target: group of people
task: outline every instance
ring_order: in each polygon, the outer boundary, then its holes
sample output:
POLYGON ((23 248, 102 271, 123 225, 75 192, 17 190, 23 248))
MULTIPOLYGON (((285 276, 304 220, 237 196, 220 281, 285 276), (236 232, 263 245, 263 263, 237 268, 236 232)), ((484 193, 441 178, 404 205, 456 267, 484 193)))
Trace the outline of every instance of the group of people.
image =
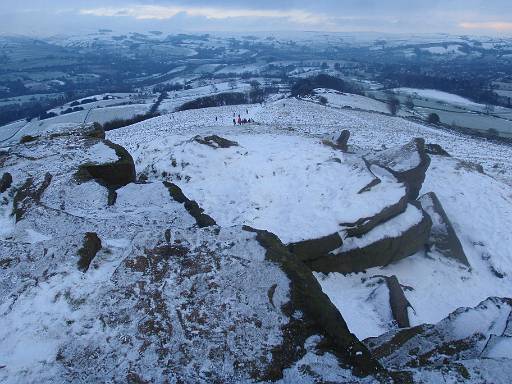
POLYGON ((250 123, 249 124, 254 122, 254 120, 250 118, 241 118, 241 117, 239 114, 238 117, 233 118, 233 125, 239 125, 246 124, 250 123))
MULTIPOLYGON (((249 124, 254 123, 254 120, 251 118, 242 118, 240 114, 236 115, 237 114, 233 113, 233 125, 238 125, 249 124)), ((216 122, 218 122, 218 116, 216 116, 215 119, 216 122)), ((249 111, 247 109, 246 111, 247 115, 249 111)))

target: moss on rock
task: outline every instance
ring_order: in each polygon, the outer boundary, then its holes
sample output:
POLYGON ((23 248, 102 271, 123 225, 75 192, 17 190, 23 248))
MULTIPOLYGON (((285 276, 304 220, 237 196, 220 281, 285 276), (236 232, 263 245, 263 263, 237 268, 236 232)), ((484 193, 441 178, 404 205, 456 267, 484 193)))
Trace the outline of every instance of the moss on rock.
POLYGON ((17 223, 21 220, 28 209, 33 203, 39 203, 42 196, 45 190, 47 189, 51 182, 53 177, 50 173, 46 173, 43 181, 38 186, 34 185, 34 178, 28 178, 25 182, 16 192, 14 196, 13 205, 13 214, 15 217, 17 223))
POLYGON ((11 187, 13 179, 11 174, 8 172, 7 172, 3 174, 1 179, 0 180, 0 193, 2 193, 4 192, 11 187))
POLYGON ((92 232, 89 232, 85 234, 82 247, 78 252, 79 259, 77 263, 79 270, 85 273, 89 268, 92 261, 96 255, 98 251, 102 249, 102 244, 100 239, 96 233, 92 232))

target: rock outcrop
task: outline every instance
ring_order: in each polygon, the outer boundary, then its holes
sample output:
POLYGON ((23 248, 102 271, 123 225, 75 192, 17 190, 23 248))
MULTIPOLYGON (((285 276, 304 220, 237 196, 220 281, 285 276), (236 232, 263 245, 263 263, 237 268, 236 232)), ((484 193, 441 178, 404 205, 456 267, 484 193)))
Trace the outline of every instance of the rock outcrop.
POLYGON ((451 155, 438 144, 426 144, 425 147, 426 154, 438 156, 451 157, 451 155))
POLYGON ((19 157, 9 154, 4 164, 15 180, 27 180, 27 174, 39 175, 24 185, 13 185, 18 191, 17 207, 24 209, 23 220, 14 224, 12 236, 8 241, 0 241, 0 296, 4 298, 6 310, 0 317, 0 335, 3 351, 0 363, 0 382, 76 382, 86 377, 93 382, 113 381, 124 382, 248 382, 333 380, 337 382, 371 381, 373 375, 387 375, 361 342, 350 332, 341 314, 322 291, 311 270, 270 233, 243 230, 240 226, 199 228, 201 216, 193 213, 200 209, 178 186, 161 182, 131 183, 116 190, 117 203, 105 209, 106 190, 94 181, 75 183, 75 172, 80 165, 98 158, 115 160, 115 154, 96 139, 68 135, 37 140, 31 147, 19 146, 19 157), (50 345, 52 351, 27 357, 28 365, 19 366, 17 357, 26 349, 29 342, 50 345), (19 276, 27 276, 28 285, 20 281, 19 276))
POLYGON ((79 259, 77 263, 79 270, 85 273, 89 268, 91 263, 98 252, 102 248, 102 244, 100 239, 96 233, 92 232, 89 232, 85 234, 82 246, 78 252, 79 259))
POLYGON ((411 383, 421 378, 420 382, 436 382, 440 376, 446 381, 453 382, 472 382, 476 383, 493 382, 503 382, 495 380, 499 377, 504 377, 502 369, 506 371, 505 376, 512 374, 511 356, 500 357, 498 348, 493 356, 493 344, 497 336, 502 337, 507 328, 507 320, 512 309, 512 303, 511 299, 489 298, 474 308, 460 308, 435 325, 422 325, 401 330, 392 331, 376 338, 371 338, 364 341, 374 356, 387 368, 394 371, 401 371, 408 375, 411 383), (487 358, 481 359, 483 353, 487 358))
MULTIPOLYGON (((328 345, 331 345, 335 352, 351 365, 357 375, 365 375, 376 374, 382 371, 381 367, 376 363, 366 349, 349 330, 343 318, 337 309, 323 292, 321 287, 309 268, 287 249, 275 235, 267 231, 256 230, 249 227, 243 227, 248 231, 255 232, 257 241, 266 249, 266 258, 280 266, 291 281, 291 305, 286 311, 291 314, 296 310, 303 312, 305 316, 300 320, 309 325, 301 330, 308 333, 302 336, 304 340, 312 333, 320 333, 326 336, 328 345)), ((280 351, 281 359, 291 358, 286 354, 294 351, 287 347, 284 351, 280 351)))
POLYGON ((12 175, 8 172, 7 172, 3 174, 0 180, 0 193, 4 193, 5 191, 11 187, 13 179, 12 180, 12 175))
POLYGON ((404 194, 401 199, 394 204, 387 206, 375 215, 368 217, 364 217, 353 223, 343 223, 342 225, 345 229, 346 234, 350 237, 359 237, 367 233, 378 226, 380 224, 404 212, 408 205, 408 195, 404 194))
POLYGON ((334 142, 334 138, 322 140, 323 144, 334 149, 339 150, 343 152, 348 152, 348 141, 350 137, 350 131, 347 130, 343 130, 342 132, 334 142))
POLYGON ((210 135, 212 136, 201 137, 203 136, 198 136, 194 137, 195 141, 201 144, 207 145, 213 148, 228 148, 239 145, 237 142, 226 139, 221 137, 217 135, 210 135))
POLYGON ((338 232, 321 238, 308 240, 290 244, 288 246, 288 250, 296 256, 302 261, 314 260, 335 250, 341 247, 343 243, 342 239, 338 232))
POLYGON ((348 150, 348 141, 350 137, 350 131, 346 130, 343 130, 339 137, 337 138, 336 143, 339 149, 345 152, 349 151, 348 150))
POLYGON ((201 228, 217 225, 214 219, 203 212, 205 211, 199 206, 197 202, 189 199, 185 196, 180 187, 175 184, 165 181, 163 183, 168 190, 170 195, 173 199, 179 203, 184 204, 185 208, 188 212, 196 221, 197 225, 201 228))
POLYGON ((433 223, 430 235, 428 241, 428 245, 445 256, 453 259, 469 267, 470 265, 460 241, 448 217, 435 193, 431 192, 420 197, 419 200, 423 209, 431 218, 433 223))
POLYGON ((371 267, 384 266, 414 254, 424 248, 429 236, 432 223, 430 217, 411 203, 405 212, 386 222, 359 238, 346 239, 338 253, 325 255, 314 260, 307 261, 308 266, 315 271, 327 273, 334 272, 347 273, 362 272, 371 267))
MULTIPOLYGON (((406 210, 409 200, 409 196, 407 192, 407 187, 401 196, 397 197, 395 201, 384 207, 380 211, 373 215, 368 217, 363 217, 352 223, 343 223, 340 225, 344 227, 345 232, 348 237, 360 237, 382 223, 402 213, 406 210)), ((382 177, 390 178, 397 182, 392 174, 388 173, 388 171, 375 165, 371 165, 366 160, 365 163, 369 173, 373 175, 374 179, 369 184, 359 191, 359 194, 370 192, 382 183, 382 177), (376 175, 377 171, 381 174, 381 178, 376 175)))
POLYGON ((82 182, 90 180, 95 180, 109 189, 117 189, 130 183, 135 182, 136 178, 136 174, 134 162, 132 157, 126 149, 119 145, 106 140, 103 142, 108 146, 113 149, 118 157, 117 161, 102 164, 92 163, 81 164, 76 175, 78 180, 82 182))
POLYGON ((33 178, 28 178, 25 182, 20 188, 16 190, 14 197, 13 208, 13 213, 16 219, 16 222, 19 222, 23 217, 25 213, 31 206, 40 202, 42 196, 45 191, 49 186, 51 182, 53 177, 51 173, 46 173, 43 180, 36 186, 33 178))
POLYGON ((415 201, 418 196, 425 178, 426 172, 430 164, 430 158, 426 152, 424 139, 418 138, 401 147, 393 148, 378 152, 372 155, 365 157, 366 161, 370 164, 374 164, 384 168, 396 177, 398 181, 406 184, 408 188, 409 201, 415 201))
MULTIPOLYGON (((408 312, 408 308, 412 308, 412 306, 406 297, 402 286, 395 275, 391 276, 380 276, 373 276, 377 278, 383 279, 387 286, 389 293, 389 302, 393 318, 396 322, 399 328, 409 328, 410 324, 408 312)), ((409 286, 405 288, 411 289, 409 286)))

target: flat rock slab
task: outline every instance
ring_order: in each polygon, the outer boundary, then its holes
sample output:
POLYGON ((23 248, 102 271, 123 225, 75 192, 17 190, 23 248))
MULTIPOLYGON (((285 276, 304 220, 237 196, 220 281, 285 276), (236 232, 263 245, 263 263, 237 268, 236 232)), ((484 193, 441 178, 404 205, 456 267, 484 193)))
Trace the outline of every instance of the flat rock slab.
POLYGON ((470 266, 461 243, 447 215, 435 193, 431 192, 420 197, 419 200, 423 209, 431 218, 433 223, 428 243, 430 247, 439 252, 446 257, 451 258, 467 266, 470 266))
POLYGON ((244 225, 267 230, 277 235, 286 244, 321 238, 345 229, 342 223, 354 223, 363 218, 373 217, 402 199, 406 191, 406 187, 391 176, 364 193, 358 193, 375 179, 374 175, 370 172, 361 156, 343 153, 325 146, 317 139, 298 136, 271 134, 232 134, 224 138, 237 142, 240 146, 218 149, 198 143, 189 136, 175 135, 142 145, 133 154, 139 173, 146 174, 149 181, 169 181, 179 186, 189 199, 193 200, 221 226, 244 225))
MULTIPOLYGON (((370 217, 362 217, 357 222, 351 223, 343 223, 344 231, 348 237, 359 237, 367 233, 382 223, 404 212, 408 205, 409 197, 406 190, 399 200, 383 208, 381 211, 370 217)), ((397 180, 394 176, 383 168, 373 165, 368 167, 369 171, 373 174, 375 179, 358 193, 366 193, 370 192, 381 184, 385 180, 397 180)))

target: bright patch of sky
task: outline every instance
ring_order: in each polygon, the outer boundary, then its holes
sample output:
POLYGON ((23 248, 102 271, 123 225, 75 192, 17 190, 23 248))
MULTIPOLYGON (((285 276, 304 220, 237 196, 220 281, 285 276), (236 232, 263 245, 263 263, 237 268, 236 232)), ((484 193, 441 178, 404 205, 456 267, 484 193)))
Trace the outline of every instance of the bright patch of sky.
POLYGON ((57 0, 53 1, 33 0, 16 1, 12 0, 1 0, 0 5, 0 34, 39 34, 76 33, 105 28, 124 31, 159 29, 165 32, 226 31, 242 32, 255 31, 301 30, 332 31, 350 32, 355 31, 367 31, 391 33, 430 33, 483 34, 499 36, 512 35, 512 0, 419 0, 412 2, 408 0, 319 0, 314 2, 302 0, 269 1, 226 0, 218 1, 194 0, 88 0, 57 0))

